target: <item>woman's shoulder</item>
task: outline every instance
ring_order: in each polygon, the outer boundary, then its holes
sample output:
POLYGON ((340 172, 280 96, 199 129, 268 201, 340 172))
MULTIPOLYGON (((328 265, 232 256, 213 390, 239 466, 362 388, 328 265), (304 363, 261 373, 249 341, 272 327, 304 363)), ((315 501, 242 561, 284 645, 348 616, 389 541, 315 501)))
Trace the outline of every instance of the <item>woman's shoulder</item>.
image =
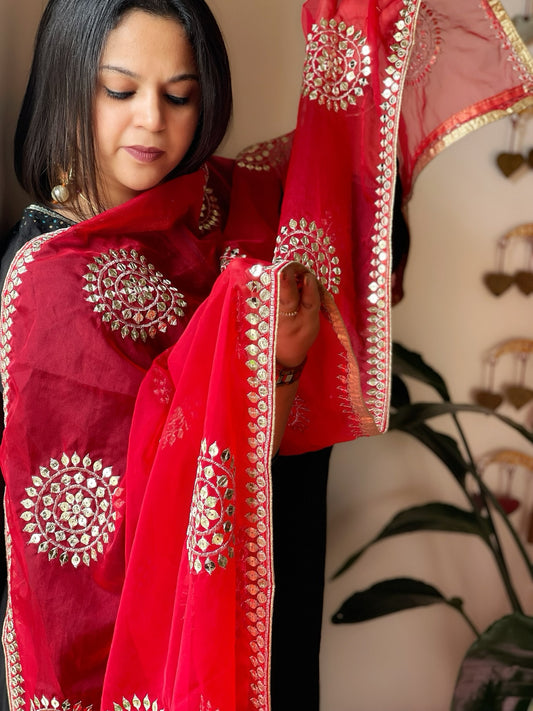
POLYGON ((37 204, 30 204, 24 211, 20 219, 3 240, 1 247, 0 280, 0 289, 3 284, 13 258, 22 247, 31 240, 41 235, 71 226, 73 222, 48 207, 37 204))

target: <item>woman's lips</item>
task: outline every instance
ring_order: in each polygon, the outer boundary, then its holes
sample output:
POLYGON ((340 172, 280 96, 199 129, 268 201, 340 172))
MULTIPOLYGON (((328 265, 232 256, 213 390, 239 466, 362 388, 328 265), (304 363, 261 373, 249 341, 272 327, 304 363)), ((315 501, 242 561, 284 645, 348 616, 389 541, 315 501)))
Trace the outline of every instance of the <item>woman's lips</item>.
POLYGON ((124 148, 134 159, 140 162, 149 163, 154 161, 161 157, 165 152, 154 147, 136 146, 128 146, 124 148))

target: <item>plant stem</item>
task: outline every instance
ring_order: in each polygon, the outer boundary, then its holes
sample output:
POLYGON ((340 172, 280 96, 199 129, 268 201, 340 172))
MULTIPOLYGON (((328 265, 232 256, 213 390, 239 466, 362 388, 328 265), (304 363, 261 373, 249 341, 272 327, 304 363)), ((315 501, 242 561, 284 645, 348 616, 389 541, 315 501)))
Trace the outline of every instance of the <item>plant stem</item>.
POLYGON ((448 600, 447 603, 448 605, 461 614, 461 615, 473 632, 475 636, 479 639, 481 636, 481 632, 477 628, 472 620, 463 609, 462 605, 457 605, 452 601, 448 600))
POLYGON ((485 497, 489 498, 491 503, 499 513, 502 519, 513 539, 522 556, 527 567, 530 575, 533 579, 533 566, 524 545, 521 540, 509 518, 509 517, 502 508, 499 502, 489 487, 484 482, 477 471, 474 476, 485 497))
MULTIPOLYGON (((481 494, 484 501, 487 514, 487 520, 491 529, 491 543, 490 547, 501 574, 504 585, 512 607, 513 611, 524 614, 520 601, 515 591, 504 555, 502 547, 486 497, 486 491, 487 487, 481 485, 482 483, 481 477, 478 472, 469 446, 457 416, 454 412, 451 414, 468 457, 471 468, 471 472, 480 487, 481 494)), ((477 516, 477 509, 474 505, 474 510, 477 516)))

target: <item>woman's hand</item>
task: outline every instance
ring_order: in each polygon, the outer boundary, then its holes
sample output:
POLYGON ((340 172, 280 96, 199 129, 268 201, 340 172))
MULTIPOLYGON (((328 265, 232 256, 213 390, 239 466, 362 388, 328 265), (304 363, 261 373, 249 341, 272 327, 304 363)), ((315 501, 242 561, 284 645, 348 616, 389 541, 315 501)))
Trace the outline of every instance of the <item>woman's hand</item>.
POLYGON ((319 329, 319 315, 321 302, 319 286, 316 277, 302 266, 295 264, 289 264, 280 274, 279 310, 276 356, 279 364, 287 368, 292 368, 299 365, 305 360, 308 350, 318 335, 319 329))

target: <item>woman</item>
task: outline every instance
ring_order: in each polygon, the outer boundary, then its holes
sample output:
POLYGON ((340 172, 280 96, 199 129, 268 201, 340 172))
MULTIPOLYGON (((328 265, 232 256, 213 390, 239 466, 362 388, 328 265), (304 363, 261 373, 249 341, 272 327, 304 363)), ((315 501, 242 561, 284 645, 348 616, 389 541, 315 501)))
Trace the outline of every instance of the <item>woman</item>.
MULTIPOLYGON (((280 446, 288 455, 322 449, 337 441, 377 433, 386 426, 388 379, 389 238, 395 163, 396 98, 404 65, 380 46, 372 47, 336 14, 326 23, 320 8, 307 7, 309 36, 351 56, 341 82, 312 48, 306 67, 304 95, 278 230, 290 139, 272 141, 231 162, 210 158, 224 132, 231 104, 226 57, 218 30, 204 2, 168 0, 51 0, 44 14, 17 135, 17 171, 23 185, 41 204, 27 210, 3 288, 2 345, 5 427, 0 459, 5 481, 10 590, 4 637, 12 708, 131 707, 186 709, 271 709, 272 630, 276 565, 273 549, 271 459, 280 446), (387 75, 393 65, 397 76, 386 100, 368 72, 387 75), (387 118, 385 134, 379 121, 361 123, 357 102, 387 118), (376 168, 367 157, 380 151, 386 156, 376 168), (361 170, 361 146, 368 164, 361 170)), ((306 470, 291 500, 296 552, 302 549, 314 522, 301 526, 314 485, 306 470)), ((400 1, 379 19, 343 1, 350 23, 381 22, 380 31, 391 44, 406 11, 400 1)), ((307 580, 296 559, 297 599, 307 596, 307 580)), ((303 673, 299 672, 293 696, 306 706, 303 673)), ((409 46, 412 23, 402 21, 404 45, 409 46)), ((295 649, 305 648, 306 640, 298 633, 295 649)), ((317 500, 323 504, 323 475, 317 500)))

